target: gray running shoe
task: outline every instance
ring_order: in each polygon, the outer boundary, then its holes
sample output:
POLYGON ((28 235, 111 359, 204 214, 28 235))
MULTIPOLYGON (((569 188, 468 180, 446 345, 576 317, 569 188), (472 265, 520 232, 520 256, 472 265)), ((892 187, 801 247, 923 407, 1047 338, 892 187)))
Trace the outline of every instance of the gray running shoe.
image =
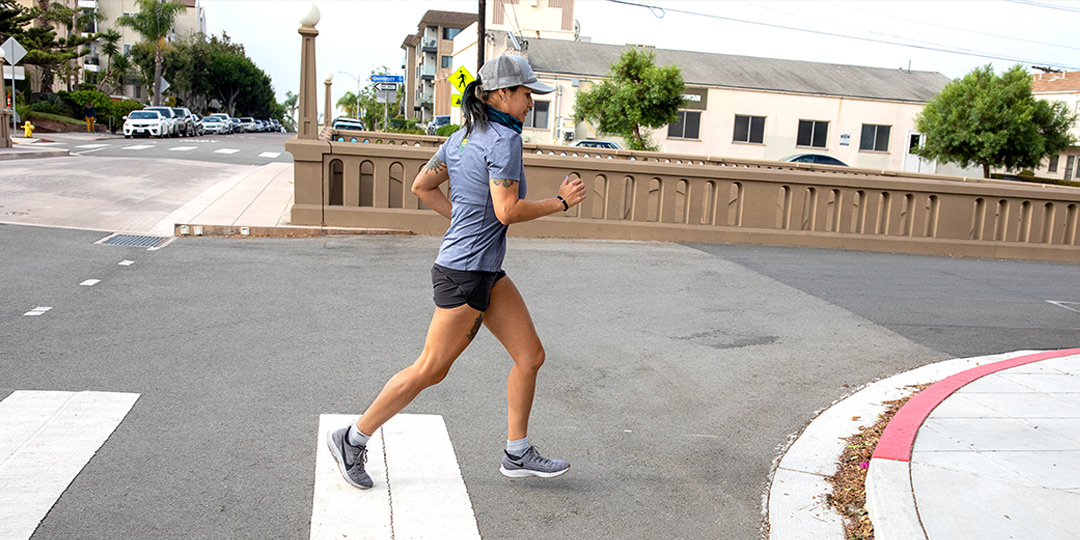
POLYGON ((367 489, 373 487, 373 482, 365 470, 365 464, 367 460, 367 450, 365 446, 354 446, 348 443, 348 436, 349 426, 338 430, 328 431, 327 436, 327 443, 337 462, 340 471, 344 478, 350 485, 362 489, 367 489))
POLYGON ((571 464, 562 460, 548 459, 541 456, 536 446, 532 446, 519 458, 515 459, 508 453, 504 451, 500 472, 504 475, 510 477, 525 477, 534 476, 547 478, 561 475, 569 470, 571 464))

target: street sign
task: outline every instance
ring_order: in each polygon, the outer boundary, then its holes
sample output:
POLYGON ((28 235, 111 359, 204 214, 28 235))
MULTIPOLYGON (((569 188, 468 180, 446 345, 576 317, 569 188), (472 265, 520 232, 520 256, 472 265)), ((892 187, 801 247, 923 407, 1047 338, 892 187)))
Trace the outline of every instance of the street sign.
POLYGON ((396 91, 398 85, 394 83, 377 83, 376 86, 378 90, 389 91, 396 91))
POLYGON ((458 94, 451 94, 451 104, 450 102, 451 107, 461 107, 462 95, 458 94))
POLYGON ((476 80, 464 66, 460 66, 449 78, 451 83, 458 91, 463 93, 468 84, 476 80))
POLYGON ((400 84, 404 83, 404 77, 397 75, 376 75, 374 74, 370 76, 370 81, 376 83, 396 83, 400 84))
POLYGON ((25 48, 14 39, 14 37, 10 37, 0 46, 4 51, 6 61, 11 65, 15 65, 24 57, 27 52, 25 48))

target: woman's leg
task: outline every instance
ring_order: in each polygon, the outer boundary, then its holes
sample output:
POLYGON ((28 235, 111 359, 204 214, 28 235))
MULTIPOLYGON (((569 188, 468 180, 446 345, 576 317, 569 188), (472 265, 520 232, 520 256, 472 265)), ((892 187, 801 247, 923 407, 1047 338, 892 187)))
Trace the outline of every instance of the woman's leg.
POLYGON ((483 321, 485 325, 507 350, 514 362, 507 381, 508 419, 508 440, 518 440, 527 437, 528 423, 534 396, 537 373, 545 359, 545 352, 522 296, 509 277, 504 277, 496 282, 492 289, 490 305, 483 321))
POLYGON ((415 363, 392 377, 357 423, 357 428, 364 434, 373 435, 376 430, 405 407, 424 389, 440 382, 447 374, 452 364, 474 338, 485 314, 467 305, 450 309, 437 308, 430 324, 423 351, 415 363))

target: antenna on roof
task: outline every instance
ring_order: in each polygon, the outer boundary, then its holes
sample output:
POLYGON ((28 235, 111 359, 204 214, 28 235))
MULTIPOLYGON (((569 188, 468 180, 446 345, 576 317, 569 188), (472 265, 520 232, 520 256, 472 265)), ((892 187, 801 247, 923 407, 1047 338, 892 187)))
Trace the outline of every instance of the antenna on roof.
POLYGON ((1045 73, 1062 73, 1064 70, 1054 68, 1047 66, 1034 66, 1033 64, 1032 68, 1041 71, 1045 73))

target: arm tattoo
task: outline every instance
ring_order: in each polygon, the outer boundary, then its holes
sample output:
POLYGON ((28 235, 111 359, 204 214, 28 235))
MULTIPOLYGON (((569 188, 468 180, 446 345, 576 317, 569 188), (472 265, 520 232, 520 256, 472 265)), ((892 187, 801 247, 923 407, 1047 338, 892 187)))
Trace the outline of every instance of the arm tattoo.
POLYGON ((433 156, 428 162, 425 169, 429 172, 441 173, 446 167, 444 163, 435 156, 433 156))
POLYGON ((482 323, 483 318, 484 314, 480 313, 476 319, 473 326, 471 330, 467 335, 468 339, 471 341, 475 338, 482 323))
POLYGON ((490 180, 494 186, 499 186, 508 188, 514 185, 518 180, 502 179, 498 179, 494 178, 490 180))

